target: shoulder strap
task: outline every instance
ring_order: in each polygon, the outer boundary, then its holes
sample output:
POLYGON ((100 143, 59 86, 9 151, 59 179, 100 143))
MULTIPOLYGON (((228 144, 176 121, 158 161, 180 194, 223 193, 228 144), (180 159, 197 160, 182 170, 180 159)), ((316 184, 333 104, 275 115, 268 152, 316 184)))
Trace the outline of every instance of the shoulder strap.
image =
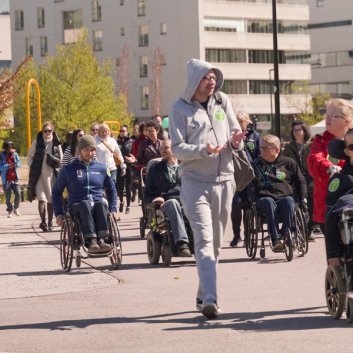
POLYGON ((217 104, 221 105, 222 109, 226 108, 225 107, 223 103, 223 100, 221 95, 219 91, 218 90, 215 94, 216 102, 217 104))
POLYGON ((114 152, 109 146, 109 145, 102 140, 100 140, 105 146, 105 148, 106 146, 108 150, 112 153, 114 153, 114 152))

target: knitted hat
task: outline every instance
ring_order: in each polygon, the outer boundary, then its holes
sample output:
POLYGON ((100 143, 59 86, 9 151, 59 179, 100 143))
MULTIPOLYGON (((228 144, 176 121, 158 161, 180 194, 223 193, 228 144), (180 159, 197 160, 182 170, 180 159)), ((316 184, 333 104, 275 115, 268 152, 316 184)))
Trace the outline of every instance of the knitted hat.
POLYGON ((84 135, 80 138, 77 150, 77 151, 79 154, 81 150, 86 148, 89 147, 96 149, 96 142, 94 137, 90 135, 84 135))

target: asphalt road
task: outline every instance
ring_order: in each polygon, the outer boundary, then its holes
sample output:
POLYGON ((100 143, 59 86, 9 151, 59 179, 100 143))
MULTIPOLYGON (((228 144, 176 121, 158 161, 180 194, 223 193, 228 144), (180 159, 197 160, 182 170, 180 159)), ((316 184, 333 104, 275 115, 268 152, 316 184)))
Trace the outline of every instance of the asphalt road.
POLYGON ((83 352, 149 352, 153 353, 166 352, 210 353, 219 352, 287 352, 353 352, 353 326, 347 323, 345 319, 333 320, 327 313, 324 292, 324 276, 325 270, 324 243, 321 235, 315 243, 310 243, 309 253, 302 259, 295 254, 292 262, 287 262, 283 254, 274 254, 267 249, 267 261, 248 260, 244 248, 229 248, 231 235, 228 231, 218 269, 219 291, 219 304, 223 312, 217 320, 209 321, 195 311, 195 298, 197 286, 196 268, 193 259, 173 258, 173 264, 168 268, 161 264, 153 266, 148 263, 146 252, 146 241, 139 238, 138 221, 141 209, 135 204, 130 215, 123 215, 120 225, 123 243, 123 264, 119 270, 113 271, 107 258, 85 260, 80 269, 74 268, 69 274, 61 270, 59 255, 59 232, 43 233, 38 228, 37 203, 21 205, 22 217, 6 218, 4 206, 0 212, 0 352, 32 353, 83 352))

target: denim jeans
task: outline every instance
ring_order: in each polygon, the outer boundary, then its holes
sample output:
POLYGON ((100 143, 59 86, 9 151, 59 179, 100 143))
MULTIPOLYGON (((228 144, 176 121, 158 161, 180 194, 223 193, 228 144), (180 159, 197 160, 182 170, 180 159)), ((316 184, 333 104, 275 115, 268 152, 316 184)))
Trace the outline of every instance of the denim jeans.
POLYGON ((161 207, 163 212, 169 219, 173 235, 173 239, 175 243, 182 242, 189 243, 187 233, 185 227, 182 211, 180 204, 177 199, 170 199, 165 202, 161 207))
POLYGON ((71 208, 71 213, 80 220, 80 228, 82 232, 85 239, 93 238, 100 237, 104 237, 109 234, 108 227, 108 219, 107 221, 108 213, 107 206, 104 201, 100 201, 94 202, 94 205, 91 205, 91 202, 87 200, 83 200, 78 203, 73 204, 71 208))
POLYGON ((12 212, 13 210, 18 208, 20 203, 20 185, 16 183, 10 183, 7 185, 9 186, 4 188, 5 196, 6 200, 7 210, 8 212, 12 212), (14 204, 13 206, 11 200, 12 190, 14 194, 14 204))
POLYGON ((268 227, 271 237, 272 242, 276 242, 280 239, 279 228, 279 221, 282 220, 282 231, 287 228, 293 230, 295 225, 294 221, 295 213, 295 205, 294 200, 291 196, 287 196, 276 200, 270 197, 261 197, 256 200, 256 206, 258 211, 260 215, 263 214, 266 216, 268 227))

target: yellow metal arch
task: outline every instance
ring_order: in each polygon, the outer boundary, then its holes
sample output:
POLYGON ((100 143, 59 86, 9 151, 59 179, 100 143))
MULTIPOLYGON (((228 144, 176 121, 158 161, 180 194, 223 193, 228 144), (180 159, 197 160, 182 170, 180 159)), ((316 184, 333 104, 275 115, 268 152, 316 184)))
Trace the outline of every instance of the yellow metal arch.
POLYGON ((34 79, 33 78, 29 80, 27 84, 26 97, 27 120, 27 147, 29 151, 31 144, 31 127, 30 106, 30 96, 31 86, 34 85, 36 89, 37 99, 37 104, 38 122, 37 126, 38 132, 41 131, 42 126, 41 111, 40 90, 38 82, 34 79))
POLYGON ((119 135, 120 131, 120 122, 116 120, 110 120, 108 121, 104 121, 104 124, 107 124, 109 126, 110 130, 111 133, 119 135))

